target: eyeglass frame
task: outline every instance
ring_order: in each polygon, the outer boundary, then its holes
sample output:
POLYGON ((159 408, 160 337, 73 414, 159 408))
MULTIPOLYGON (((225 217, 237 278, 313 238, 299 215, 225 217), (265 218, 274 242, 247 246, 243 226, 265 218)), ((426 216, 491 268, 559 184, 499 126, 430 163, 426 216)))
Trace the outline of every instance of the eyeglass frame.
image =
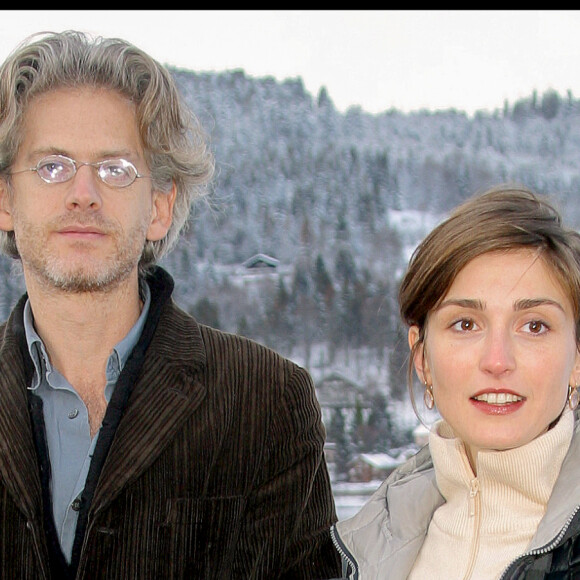
POLYGON ((97 174, 102 183, 110 187, 118 189, 122 189, 131 185, 139 178, 151 178, 151 176, 140 174, 133 163, 123 158, 115 158, 105 159, 101 161, 93 162, 80 162, 65 155, 57 154, 52 154, 46 156, 39 160, 37 164, 33 167, 11 172, 10 175, 20 174, 25 172, 34 171, 42 181, 50 185, 65 183, 73 179, 76 175, 80 167, 87 166, 93 167, 97 169, 97 174), (74 171, 70 177, 61 181, 52 181, 42 176, 39 172, 41 165, 51 159, 60 160, 65 160, 71 164, 74 169, 74 171), (134 174, 133 180, 125 185, 117 185, 109 183, 102 177, 100 170, 103 165, 112 162, 121 162, 124 168, 129 167, 134 174))

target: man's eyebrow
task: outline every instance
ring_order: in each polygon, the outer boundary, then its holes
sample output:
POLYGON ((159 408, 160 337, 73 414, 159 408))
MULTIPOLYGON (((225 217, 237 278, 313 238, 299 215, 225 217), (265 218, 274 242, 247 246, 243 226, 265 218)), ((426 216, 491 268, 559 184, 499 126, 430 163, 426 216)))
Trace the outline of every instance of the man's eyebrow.
MULTIPOLYGON (((46 146, 48 147, 43 147, 30 151, 27 156, 28 160, 41 158, 50 155, 59 155, 68 157, 74 159, 71 153, 64 149, 54 146, 46 146)), ((128 158, 133 156, 132 152, 127 149, 114 149, 110 150, 105 150, 97 152, 94 156, 97 160, 115 158, 128 158)), ((86 161, 80 159, 77 161, 86 161)))
POLYGON ((49 147, 43 147, 33 150, 29 151, 26 157, 28 160, 37 159, 50 155, 55 155, 70 156, 63 149, 56 147, 51 146, 49 147))

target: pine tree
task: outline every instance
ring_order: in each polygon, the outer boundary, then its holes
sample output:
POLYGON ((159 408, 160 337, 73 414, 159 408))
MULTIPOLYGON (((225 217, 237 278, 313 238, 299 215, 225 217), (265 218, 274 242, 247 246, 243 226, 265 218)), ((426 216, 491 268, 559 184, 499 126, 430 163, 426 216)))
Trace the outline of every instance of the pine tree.
POLYGON ((328 428, 327 441, 335 443, 335 472, 337 481, 344 481, 348 480, 348 475, 352 454, 349 439, 347 435, 344 415, 342 409, 336 407, 333 411, 330 424, 328 428))

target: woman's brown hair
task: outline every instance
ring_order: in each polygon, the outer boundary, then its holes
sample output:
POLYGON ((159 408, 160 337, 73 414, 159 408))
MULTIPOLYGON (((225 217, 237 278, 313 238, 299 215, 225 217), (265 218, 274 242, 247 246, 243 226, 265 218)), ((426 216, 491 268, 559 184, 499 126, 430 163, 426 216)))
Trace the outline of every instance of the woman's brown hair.
POLYGON ((416 248, 401 282, 398 295, 401 318, 409 327, 415 325, 419 328, 419 337, 411 350, 408 368, 408 384, 413 404, 413 361, 417 350, 424 340, 426 323, 430 312, 443 300, 458 273, 474 258, 489 252, 529 248, 537 251, 539 257, 546 262, 571 301, 576 323, 576 341, 580 335, 580 234, 563 226, 561 215, 547 198, 539 195, 522 186, 500 185, 469 199, 454 209, 450 216, 431 231, 416 248))

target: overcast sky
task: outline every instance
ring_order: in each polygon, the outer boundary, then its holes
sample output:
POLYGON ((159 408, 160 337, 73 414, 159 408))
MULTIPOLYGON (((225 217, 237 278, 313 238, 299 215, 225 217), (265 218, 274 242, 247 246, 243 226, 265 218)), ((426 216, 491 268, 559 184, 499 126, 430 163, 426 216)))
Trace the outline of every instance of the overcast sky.
POLYGON ((0 15, 0 61, 27 35, 43 30, 58 31, 73 28, 104 36, 120 36, 143 48, 159 61, 195 71, 223 71, 241 68, 254 77, 273 76, 279 80, 301 77, 307 90, 316 97, 321 86, 325 86, 336 107, 342 111, 355 104, 372 113, 379 113, 393 107, 403 111, 454 108, 468 112, 501 108, 506 98, 511 104, 537 90, 539 95, 551 88, 564 95, 568 89, 580 99, 580 11, 519 10, 491 11, 370 11, 325 11, 279 10, 249 11, 145 10, 127 11, 99 10, 1 10, 0 15))

